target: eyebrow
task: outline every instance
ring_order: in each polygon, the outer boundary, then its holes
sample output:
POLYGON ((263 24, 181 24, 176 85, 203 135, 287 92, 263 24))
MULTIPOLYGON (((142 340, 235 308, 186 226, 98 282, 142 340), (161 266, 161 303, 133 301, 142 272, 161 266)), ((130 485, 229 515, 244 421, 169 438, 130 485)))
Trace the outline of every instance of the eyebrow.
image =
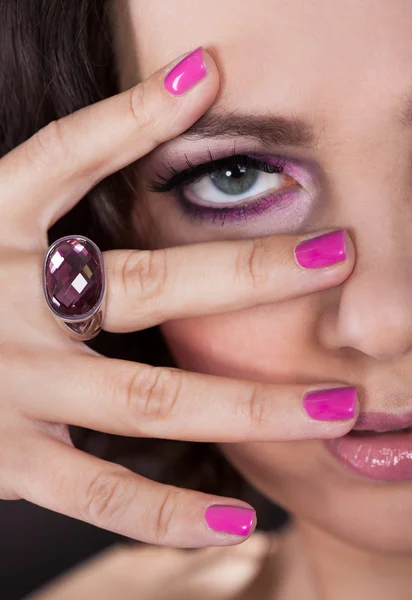
POLYGON ((253 138, 265 145, 274 145, 309 148, 314 148, 316 144, 315 135, 309 124, 295 117, 286 117, 274 114, 262 114, 258 115, 215 109, 205 113, 179 137, 186 139, 193 139, 218 138, 226 136, 236 136, 253 138))

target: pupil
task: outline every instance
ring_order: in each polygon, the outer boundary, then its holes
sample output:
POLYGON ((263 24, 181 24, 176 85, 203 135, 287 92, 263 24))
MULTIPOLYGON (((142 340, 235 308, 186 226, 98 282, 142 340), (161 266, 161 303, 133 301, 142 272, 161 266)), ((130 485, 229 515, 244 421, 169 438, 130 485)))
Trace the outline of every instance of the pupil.
POLYGON ((250 168, 239 165, 234 166, 236 167, 218 170, 211 174, 210 177, 215 187, 227 194, 236 195, 247 192, 256 182, 259 176, 259 170, 250 168))

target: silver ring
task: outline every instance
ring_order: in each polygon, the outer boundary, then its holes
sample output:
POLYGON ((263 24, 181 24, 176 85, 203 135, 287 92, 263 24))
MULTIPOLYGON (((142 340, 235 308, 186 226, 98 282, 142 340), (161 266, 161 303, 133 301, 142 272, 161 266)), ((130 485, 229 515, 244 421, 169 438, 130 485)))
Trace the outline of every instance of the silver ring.
POLYGON ((71 235, 56 240, 49 248, 46 253, 43 264, 43 291, 48 307, 58 322, 66 331, 71 338, 83 341, 89 340, 97 336, 101 332, 104 315, 106 294, 106 281, 103 256, 97 245, 87 237, 71 235))

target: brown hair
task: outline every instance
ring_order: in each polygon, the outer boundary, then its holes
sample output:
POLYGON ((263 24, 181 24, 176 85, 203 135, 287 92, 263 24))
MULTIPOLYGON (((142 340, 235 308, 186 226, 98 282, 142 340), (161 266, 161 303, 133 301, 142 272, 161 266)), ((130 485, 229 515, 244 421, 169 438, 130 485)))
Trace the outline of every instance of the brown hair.
MULTIPOLYGON (((1 3, 2 33, 0 39, 0 157, 24 141, 49 122, 117 93, 117 75, 106 0, 14 0, 1 3)), ((126 465, 132 469, 160 481, 211 493, 244 498, 250 497, 251 489, 225 459, 214 444, 195 443, 161 440, 123 438, 76 429, 70 432, 76 445, 92 453, 126 465)), ((131 187, 126 169, 105 179, 83 198, 73 210, 56 224, 49 233, 50 242, 65 234, 84 234, 95 240, 102 250, 131 247, 135 234, 128 227, 133 200, 131 187)), ((118 335, 103 333, 89 345, 105 355, 156 365, 174 365, 158 328, 132 334, 118 335)))

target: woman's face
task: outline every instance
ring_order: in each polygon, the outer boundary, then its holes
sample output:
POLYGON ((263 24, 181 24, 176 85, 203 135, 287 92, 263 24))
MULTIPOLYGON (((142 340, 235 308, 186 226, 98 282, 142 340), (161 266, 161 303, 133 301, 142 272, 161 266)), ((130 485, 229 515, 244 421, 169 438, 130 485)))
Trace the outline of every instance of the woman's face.
MULTIPOLYGON (((348 227, 357 248, 356 270, 342 286, 288 302, 232 313, 166 323, 162 330, 180 366, 189 370, 273 382, 338 382, 359 387, 362 412, 406 413, 412 410, 412 104, 412 5, 409 0, 316 0, 310 1, 248 0, 125 0, 117 17, 122 86, 127 88, 179 55, 203 44, 216 58, 222 74, 221 91, 200 134, 180 137, 160 147, 137 166, 144 185, 187 168, 187 160, 196 164, 236 153, 260 155, 261 159, 282 162, 284 173, 256 173, 251 166, 248 177, 226 178, 223 169, 214 184, 208 176, 184 187, 185 205, 175 190, 156 192, 143 188, 136 203, 137 229, 151 248, 222 239, 239 239, 286 232, 304 232, 339 227, 348 227), (228 112, 233 114, 222 126, 218 119, 228 112), (216 134, 226 128, 231 134, 217 138, 216 134)), ((373 549, 412 550, 412 481, 380 481, 353 472, 332 456, 320 440, 296 442, 222 444, 222 449, 233 464, 259 489, 300 516, 345 539, 373 549)))

